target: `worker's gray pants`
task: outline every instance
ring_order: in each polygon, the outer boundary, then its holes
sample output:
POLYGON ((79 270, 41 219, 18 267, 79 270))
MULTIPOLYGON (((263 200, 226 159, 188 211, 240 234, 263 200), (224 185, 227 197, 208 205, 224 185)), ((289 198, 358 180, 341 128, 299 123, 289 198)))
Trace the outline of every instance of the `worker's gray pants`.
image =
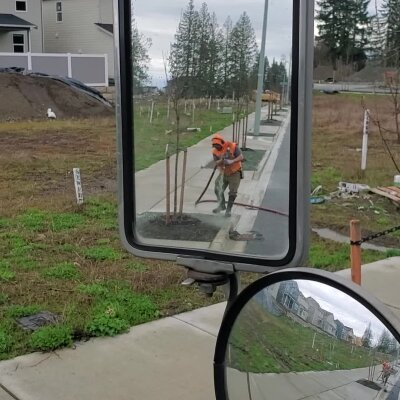
POLYGON ((221 207, 225 207, 225 198, 224 194, 225 190, 229 187, 229 197, 236 197, 239 186, 240 185, 241 175, 240 171, 238 171, 233 174, 228 176, 221 174, 218 176, 215 182, 215 193, 217 197, 218 202, 221 207))

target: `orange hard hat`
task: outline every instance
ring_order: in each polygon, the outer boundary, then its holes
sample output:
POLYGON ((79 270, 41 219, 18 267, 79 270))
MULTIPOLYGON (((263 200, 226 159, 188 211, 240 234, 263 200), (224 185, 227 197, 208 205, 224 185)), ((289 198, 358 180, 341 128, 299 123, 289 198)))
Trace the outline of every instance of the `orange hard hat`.
POLYGON ((219 134, 215 134, 212 139, 212 144, 215 144, 224 145, 225 141, 225 139, 219 134))

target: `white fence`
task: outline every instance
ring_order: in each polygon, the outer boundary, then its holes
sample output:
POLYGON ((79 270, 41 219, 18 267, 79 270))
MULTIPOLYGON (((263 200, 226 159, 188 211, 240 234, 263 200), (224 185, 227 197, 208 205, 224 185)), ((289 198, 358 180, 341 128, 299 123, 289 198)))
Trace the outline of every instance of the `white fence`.
POLYGON ((27 71, 72 78, 82 82, 88 86, 108 86, 108 54, 79 54, 43 53, 0 53, 0 67, 6 68, 9 67, 18 67, 23 68, 27 71))

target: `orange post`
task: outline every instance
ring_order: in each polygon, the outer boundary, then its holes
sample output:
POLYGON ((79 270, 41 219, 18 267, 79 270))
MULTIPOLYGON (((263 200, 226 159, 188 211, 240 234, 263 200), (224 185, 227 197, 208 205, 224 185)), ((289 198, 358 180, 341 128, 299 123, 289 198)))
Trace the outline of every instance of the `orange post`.
MULTIPOLYGON (((353 282, 361 286, 361 245, 355 244, 351 244, 351 277, 353 282)), ((350 220, 350 241, 352 242, 361 241, 361 235, 360 220, 350 220)))

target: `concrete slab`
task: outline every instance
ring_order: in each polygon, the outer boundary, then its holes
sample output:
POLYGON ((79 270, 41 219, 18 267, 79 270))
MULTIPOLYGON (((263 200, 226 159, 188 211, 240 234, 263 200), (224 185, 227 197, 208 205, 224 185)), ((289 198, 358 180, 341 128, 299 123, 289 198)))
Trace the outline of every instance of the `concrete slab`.
POLYGON ((15 400, 15 398, 14 398, 7 392, 0 387, 0 400, 15 400))
MULTIPOLYGON (((361 273, 361 285, 368 291, 390 308, 392 312, 400 318, 400 292, 399 288, 400 268, 400 257, 394 257, 368 264, 362 266, 361 273)), ((351 280, 351 269, 347 269, 336 273, 351 280)))

